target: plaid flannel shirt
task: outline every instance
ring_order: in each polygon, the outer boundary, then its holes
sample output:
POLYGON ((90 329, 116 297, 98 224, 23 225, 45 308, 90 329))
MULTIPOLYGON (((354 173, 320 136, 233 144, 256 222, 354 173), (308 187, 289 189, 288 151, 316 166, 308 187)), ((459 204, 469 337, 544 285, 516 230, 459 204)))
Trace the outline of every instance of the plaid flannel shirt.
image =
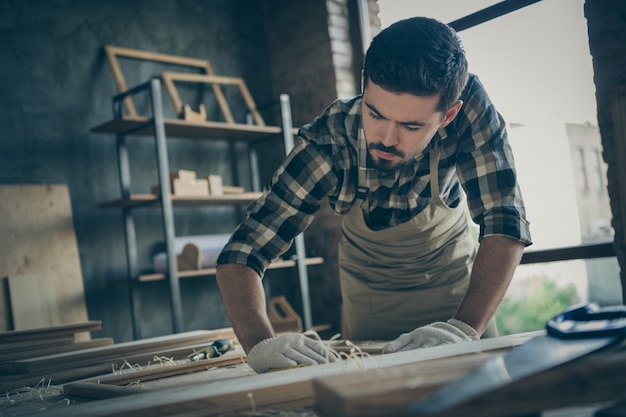
MULTIPOLYGON (((439 177, 441 198, 452 208, 462 203, 464 189, 472 220, 480 226, 479 239, 491 235, 504 235, 530 245, 531 238, 522 197, 517 181, 513 155, 508 140, 504 121, 493 105, 478 78, 471 74, 468 83, 462 94, 463 106, 453 122, 437 132, 422 154, 403 166, 401 170, 369 178, 369 226, 378 229, 397 225, 409 220, 422 211, 431 200, 429 181, 429 153, 439 141, 439 177)), ((264 188, 263 195, 249 206, 246 219, 237 227, 218 259, 217 264, 232 263, 244 264, 252 268, 261 276, 272 261, 288 250, 295 236, 303 231, 311 224, 323 198, 327 197, 334 212, 340 215, 348 212, 355 201, 358 164, 357 155, 358 135, 362 133, 361 113, 362 97, 358 96, 350 100, 336 100, 311 124, 305 125, 299 130, 294 148, 264 188)))

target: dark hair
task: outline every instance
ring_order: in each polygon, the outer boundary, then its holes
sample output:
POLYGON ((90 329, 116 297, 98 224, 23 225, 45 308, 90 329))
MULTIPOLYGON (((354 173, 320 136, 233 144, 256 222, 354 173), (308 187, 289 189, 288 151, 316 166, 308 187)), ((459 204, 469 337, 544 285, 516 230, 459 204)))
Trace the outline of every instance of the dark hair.
POLYGON ((438 110, 445 113, 459 97, 468 80, 468 66, 460 39, 451 27, 434 19, 423 17, 414 17, 399 21, 381 31, 372 41, 366 53, 363 72, 365 88, 369 80, 389 91, 410 93, 419 96, 430 96, 441 94, 438 110))

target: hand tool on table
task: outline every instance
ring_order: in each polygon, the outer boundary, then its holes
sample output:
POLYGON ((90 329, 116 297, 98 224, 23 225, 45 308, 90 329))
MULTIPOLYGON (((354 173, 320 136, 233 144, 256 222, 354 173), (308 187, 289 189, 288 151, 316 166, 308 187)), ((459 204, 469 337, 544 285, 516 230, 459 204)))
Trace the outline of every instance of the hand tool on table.
POLYGON ((193 353, 188 356, 188 360, 191 362, 217 357, 222 355, 228 351, 233 348, 233 341, 230 339, 219 339, 212 342, 207 347, 193 353))
POLYGON ((537 336, 526 343, 487 362, 475 370, 429 395, 407 408, 404 415, 409 416, 438 415, 505 385, 575 359, 593 352, 620 343, 626 336, 626 307, 622 306, 618 307, 601 309, 594 303, 570 307, 548 321, 546 325, 546 335, 537 336))

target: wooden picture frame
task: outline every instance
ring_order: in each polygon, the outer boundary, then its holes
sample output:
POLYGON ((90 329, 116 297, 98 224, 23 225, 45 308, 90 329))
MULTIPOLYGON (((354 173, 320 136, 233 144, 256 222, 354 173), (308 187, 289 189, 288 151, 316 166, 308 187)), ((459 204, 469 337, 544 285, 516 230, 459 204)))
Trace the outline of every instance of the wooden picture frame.
MULTIPOLYGON (((199 69, 208 75, 214 75, 214 72, 208 60, 200 59, 168 54, 140 50, 110 45, 106 45, 105 51, 110 68, 116 85, 120 93, 127 91, 128 89, 118 58, 121 57, 132 59, 164 63, 199 69)), ((212 87, 219 106, 227 123, 235 123, 219 84, 213 83, 212 87)), ((124 107, 128 116, 137 116, 137 112, 131 97, 129 96, 124 101, 124 107)))
MULTIPOLYGON (((197 74, 173 72, 162 72, 161 77, 171 99, 174 107, 177 114, 181 114, 185 111, 185 106, 182 101, 175 86, 175 81, 182 82, 203 83, 212 85, 214 91, 221 85, 232 85, 237 86, 248 109, 253 118, 256 125, 261 126, 265 126, 264 120, 261 116, 251 95, 243 79, 236 77, 221 76, 209 74, 197 74)), ((225 107, 220 106, 225 120, 229 123, 233 123, 231 114, 225 101, 225 107)))

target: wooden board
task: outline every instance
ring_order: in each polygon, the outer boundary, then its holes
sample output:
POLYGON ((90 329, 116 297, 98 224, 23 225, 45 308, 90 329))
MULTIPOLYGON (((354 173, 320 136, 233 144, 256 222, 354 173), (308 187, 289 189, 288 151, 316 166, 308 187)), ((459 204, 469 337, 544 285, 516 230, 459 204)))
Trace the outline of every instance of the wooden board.
POLYGON ((82 382, 89 382, 98 383, 104 385, 124 385, 137 382, 141 382, 203 370, 207 370, 212 368, 243 363, 245 360, 245 354, 239 346, 238 349, 226 353, 219 357, 191 362, 183 361, 177 361, 171 364, 155 364, 154 362, 141 368, 125 369, 114 374, 104 375, 82 382))
POLYGON ((76 351, 29 358, 9 362, 4 373, 0 374, 0 392, 26 386, 36 385, 42 380, 51 381, 55 384, 64 383, 101 375, 105 375, 116 369, 120 369, 124 363, 137 364, 145 364, 150 361, 156 356, 174 356, 177 360, 194 352, 194 348, 205 347, 208 342, 218 339, 227 338, 235 339, 232 328, 189 332, 129 342, 120 343, 115 345, 89 348, 76 351))
POLYGON ((12 361, 29 358, 54 354, 70 352, 96 347, 109 346, 114 343, 112 338, 98 338, 94 339, 81 341, 49 346, 42 346, 28 347, 10 352, 4 352, 0 357, 0 365, 6 364, 12 361))
POLYGON ((0 331, 0 354, 8 346, 15 344, 27 343, 46 344, 55 339, 74 339, 76 333, 96 331, 101 330, 103 322, 95 320, 91 321, 72 323, 54 326, 50 326, 42 328, 20 330, 8 331, 0 331))
MULTIPOLYGON (((84 297, 84 289, 78 249, 73 223, 71 204, 67 185, 0 185, 0 248, 0 277, 9 277, 13 279, 36 276, 48 280, 47 284, 55 288, 59 302, 49 308, 55 309, 54 322, 49 324, 62 324, 88 321, 88 317, 84 297)), ((10 310, 6 304, 9 297, 3 284, 0 288, 0 331, 24 329, 10 323, 10 310)), ((10 304, 18 310, 35 305, 41 301, 33 299, 33 295, 16 289, 20 286, 13 281, 15 291, 11 291, 10 304)))
POLYGON ((40 373, 59 369, 94 365, 100 363, 112 363, 118 360, 147 353, 148 357, 153 357, 153 352, 163 350, 167 348, 177 347, 207 342, 223 338, 235 338, 231 328, 225 329, 192 331, 171 335, 120 343, 109 346, 92 348, 74 352, 63 353, 13 361, 9 363, 8 371, 15 374, 24 373, 40 373))
MULTIPOLYGON (((401 415, 408 407, 444 385, 456 380, 502 352, 490 351, 477 356, 462 356, 390 367, 379 370, 370 370, 354 374, 336 375, 318 378, 314 381, 316 409, 322 417, 383 417, 391 415, 401 415)), ((537 412, 547 409, 586 404, 618 397, 623 392, 626 381, 626 351, 618 352, 613 351, 608 354, 593 355, 511 383, 445 413, 437 414, 438 417, 459 417, 476 415, 497 417, 537 412)))
POLYGON ((64 304, 63 295, 64 289, 56 287, 53 282, 48 276, 36 274, 23 274, 8 277, 8 287, 11 301, 11 310, 14 329, 31 329, 55 325, 61 323, 61 319, 59 315, 59 305, 64 304), (28 302, 19 301, 28 299, 28 302), (60 290, 62 294, 56 294, 60 290))
POLYGON ((166 389, 86 404, 79 404, 60 410, 51 410, 47 417, 95 417, 114 416, 118 417, 169 416, 216 416, 222 414, 252 411, 253 405, 258 410, 280 410, 314 405, 313 379, 357 371, 363 367, 370 369, 381 369, 386 367, 466 354, 477 353, 495 349, 503 349, 525 343, 533 334, 509 336, 407 352, 365 358, 358 366, 353 363, 345 362, 294 369, 278 372, 217 381, 200 385, 166 389))

